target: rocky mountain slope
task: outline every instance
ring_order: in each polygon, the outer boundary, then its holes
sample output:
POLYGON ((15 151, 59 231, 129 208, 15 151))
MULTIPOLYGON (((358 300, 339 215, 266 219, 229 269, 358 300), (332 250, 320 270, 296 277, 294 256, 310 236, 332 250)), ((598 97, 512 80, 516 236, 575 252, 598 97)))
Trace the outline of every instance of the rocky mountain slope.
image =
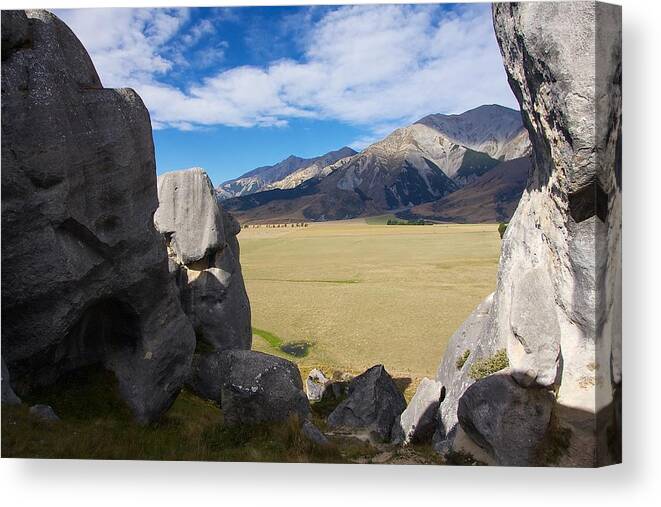
POLYGON ((506 222, 510 220, 524 191, 531 166, 531 160, 528 156, 503 162, 497 165, 465 186, 439 200, 419 205, 398 214, 401 219, 424 219, 443 222, 448 221, 463 223, 483 223, 506 222))
MULTIPOLYGON (((396 130, 385 138, 371 145, 361 152, 315 174, 296 192, 269 192, 226 202, 227 208, 236 211, 241 221, 285 219, 325 220, 349 218, 405 208, 440 199, 477 179, 506 159, 529 152, 529 143, 519 112, 499 106, 483 106, 459 115, 430 115, 411 125, 396 130)), ((289 182, 280 189, 294 189, 289 182)))
POLYGON ((344 147, 314 158, 305 159, 292 155, 280 162, 271 166, 265 166, 254 169, 235 179, 227 181, 218 186, 216 190, 221 200, 250 194, 274 188, 291 188, 312 177, 320 175, 325 169, 340 160, 351 156, 356 153, 352 148, 344 147))
POLYGON ((527 132, 523 127, 520 112, 498 105, 484 105, 457 115, 432 114, 421 119, 417 123, 428 126, 441 133, 451 142, 486 154, 493 158, 501 160, 508 160, 522 157, 530 152, 530 144, 527 132))

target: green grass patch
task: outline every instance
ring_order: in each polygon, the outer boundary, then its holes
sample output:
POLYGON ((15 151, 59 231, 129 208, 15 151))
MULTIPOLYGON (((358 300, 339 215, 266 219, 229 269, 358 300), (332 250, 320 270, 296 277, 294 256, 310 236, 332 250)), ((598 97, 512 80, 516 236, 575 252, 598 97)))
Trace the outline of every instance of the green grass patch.
POLYGON ((268 331, 253 327, 252 330, 253 334, 257 335, 264 339, 271 347, 288 355, 299 358, 307 356, 311 348, 315 344, 311 341, 307 341, 303 340, 286 342, 281 338, 274 334, 268 331))
POLYGON ((471 352, 470 349, 466 349, 463 354, 458 357, 455 363, 456 369, 459 370, 463 367, 469 357, 471 352))
POLYGON ((279 349, 283 343, 282 339, 276 335, 268 331, 253 327, 252 330, 253 334, 257 335, 264 339, 270 346, 274 348, 279 349))
POLYGON ((493 355, 489 357, 477 360, 472 364, 468 375, 475 380, 478 380, 503 369, 508 367, 509 363, 506 351, 505 349, 500 349, 493 355))
POLYGON ((500 222, 498 228, 498 232, 499 234, 501 239, 502 239, 506 231, 509 224, 508 222, 500 222))

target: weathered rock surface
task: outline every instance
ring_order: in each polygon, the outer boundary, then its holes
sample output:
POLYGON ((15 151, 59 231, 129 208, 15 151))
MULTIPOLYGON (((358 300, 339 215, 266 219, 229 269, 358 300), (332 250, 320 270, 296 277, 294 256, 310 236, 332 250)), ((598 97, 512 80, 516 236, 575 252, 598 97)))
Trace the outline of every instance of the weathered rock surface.
POLYGON ((431 440, 436 428, 437 416, 438 411, 441 400, 443 387, 441 383, 427 378, 423 378, 414 395, 410 402, 400 417, 398 422, 393 426, 392 437, 393 443, 402 444, 406 445, 413 442, 422 442, 431 440))
POLYGON ((295 415, 304 420, 309 414, 309 402, 304 392, 299 370, 295 364, 285 359, 250 350, 231 350, 220 353, 221 361, 220 369, 223 379, 221 402, 225 424, 231 425, 283 421, 295 415))
POLYGON ((306 382, 306 388, 308 399, 311 401, 319 401, 323 398, 326 388, 330 381, 323 373, 323 372, 317 369, 312 369, 308 375, 306 382))
POLYGON ((508 466, 524 466, 535 462, 536 454, 548 427, 554 400, 553 394, 544 388, 523 388, 507 373, 498 373, 486 377, 477 381, 468 388, 459 400, 458 409, 458 419, 463 430, 480 446, 496 459, 497 464, 508 466))
POLYGON ((556 380, 559 363, 560 345, 560 329, 556 315, 551 289, 551 282, 539 283, 547 274, 545 270, 535 268, 522 275, 520 280, 516 280, 513 287, 510 321, 512 333, 523 349, 524 353, 520 359, 517 370, 512 374, 521 385, 529 385, 535 383, 542 386, 551 386, 556 380))
POLYGON ((390 440, 393 426, 406 407, 406 401, 391 377, 382 365, 376 365, 352 380, 349 386, 348 397, 338 405, 328 418, 328 426, 333 427, 340 427, 363 430, 383 441, 390 440))
POLYGON ((458 422, 457 415, 458 401, 463 393, 475 380, 470 375, 471 366, 478 360, 489 357, 505 346, 504 340, 500 339, 499 335, 492 331, 493 293, 480 304, 454 334, 450 339, 438 370, 436 379, 445 389, 445 397, 439 408, 436 430, 433 441, 434 449, 443 454, 451 448, 451 443, 445 442, 451 436, 458 422), (457 369, 457 360, 467 352, 468 356, 461 367, 457 369))
POLYGON ((222 351, 217 351, 205 355, 199 354, 194 354, 191 369, 191 375, 187 382, 188 388, 199 397, 216 402, 220 405, 222 388, 224 379, 222 369, 223 364, 222 359, 222 351))
POLYGON ((40 420, 46 422, 55 422, 60 421, 60 419, 49 405, 38 404, 30 407, 29 413, 40 420))
POLYGON ((137 93, 128 89, 104 89, 86 51, 68 27, 55 16, 44 11, 2 11, 2 324, 3 356, 19 395, 40 384, 50 384, 64 372, 97 363, 115 373, 121 394, 140 422, 152 421, 170 406, 188 373, 194 345, 193 329, 183 312, 168 271, 165 246, 151 219, 158 205, 154 153, 149 115, 137 93))
POLYGON ((331 445, 328 439, 313 423, 306 419, 301 426, 301 430, 304 436, 314 443, 323 447, 331 445))
POLYGON ((218 204, 213 187, 206 173, 200 167, 168 173, 158 177, 159 207, 154 217, 155 226, 164 236, 167 242, 171 268, 176 274, 177 285, 180 289, 182 305, 195 330, 197 340, 212 350, 250 349, 252 340, 250 307, 241 271, 239 245, 236 236, 240 231, 239 223, 218 204))
MULTIPOLYGON (((610 427, 619 434, 613 401, 620 384, 621 296, 620 245, 621 211, 621 8, 603 3, 535 3, 502 3, 493 5, 494 27, 509 80, 520 105, 533 149, 533 169, 520 202, 504 236, 496 290, 488 314, 483 320, 470 316, 465 336, 451 340, 493 349, 506 345, 512 377, 532 391, 556 382, 557 398, 553 411, 559 423, 573 433, 568 451, 559 464, 591 466, 614 461, 606 436, 610 427), (537 309, 521 298, 536 298, 537 309)), ((446 399, 441 406, 442 424, 437 434, 448 436, 452 407, 473 382, 465 380, 467 364, 458 371, 452 361, 462 346, 450 348, 439 369, 439 379, 447 389, 446 399)), ((504 451, 496 441, 491 443, 493 455, 499 456, 504 451)), ((494 399, 494 409, 502 402, 494 399)))
POLYGON ((11 386, 9 373, 3 358, 1 361, 1 403, 11 405, 17 405, 21 404, 20 398, 16 395, 11 386))
POLYGON ((206 173, 200 168, 192 168, 187 170, 167 173, 158 178, 159 207, 154 216, 154 222, 158 230, 169 238, 169 246, 179 264, 188 264, 202 259, 208 255, 224 247, 225 238, 221 208, 217 205, 213 187, 206 173))

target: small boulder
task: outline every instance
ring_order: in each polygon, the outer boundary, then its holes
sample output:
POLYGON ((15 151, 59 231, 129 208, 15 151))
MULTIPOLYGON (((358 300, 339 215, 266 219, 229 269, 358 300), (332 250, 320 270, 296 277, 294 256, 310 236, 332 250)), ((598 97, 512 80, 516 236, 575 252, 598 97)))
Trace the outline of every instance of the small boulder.
POLYGON ((442 391, 442 383, 427 378, 423 378, 411 401, 400 417, 398 423, 393 426, 393 443, 407 445, 413 442, 420 442, 429 441, 433 435, 436 427, 438 409, 441 401, 442 391))
POLYGON ((495 459, 499 465, 512 466, 527 466, 534 464, 535 453, 545 434, 549 423, 554 400, 553 393, 543 388, 523 388, 506 372, 490 375, 477 381, 468 388, 460 399, 458 406, 458 417, 460 426, 473 441, 495 459))
POLYGON ((1 362, 1 404, 16 405, 22 404, 20 398, 16 395, 11 386, 10 381, 9 372, 3 359, 1 362))
POLYGON ((219 369, 222 373, 223 383, 221 394, 221 405, 225 423, 229 425, 242 424, 251 424, 270 421, 283 421, 296 414, 303 420, 309 416, 309 403, 304 391, 298 367, 292 362, 282 358, 250 350, 231 350, 221 353, 219 369))
POLYGON ((324 447, 329 446, 330 442, 327 438, 313 423, 306 419, 303 423, 301 429, 304 436, 309 440, 315 444, 324 447))
POLYGON ((308 399, 311 401, 320 401, 323 397, 327 386, 330 380, 323 374, 323 372, 317 369, 312 369, 309 374, 306 381, 306 387, 308 399))
POLYGON ((60 419, 49 405, 38 404, 31 407, 30 406, 29 413, 44 422, 55 422, 60 421, 60 419))
POLYGON ((382 365, 377 365, 350 381, 348 397, 335 408, 328 418, 328 426, 360 429, 368 431, 370 436, 374 436, 383 441, 389 440, 394 423, 406 407, 406 401, 395 385, 394 381, 382 365))

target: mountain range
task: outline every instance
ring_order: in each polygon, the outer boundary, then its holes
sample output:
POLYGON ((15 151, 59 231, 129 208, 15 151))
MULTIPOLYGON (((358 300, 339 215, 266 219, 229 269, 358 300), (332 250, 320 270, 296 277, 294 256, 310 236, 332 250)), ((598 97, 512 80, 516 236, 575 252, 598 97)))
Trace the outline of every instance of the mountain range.
POLYGON ((519 176, 527 172, 530 143, 519 112, 499 105, 485 105, 457 115, 432 114, 395 131, 358 153, 346 147, 315 158, 307 159, 291 156, 276 165, 257 168, 216 188, 219 200, 242 222, 297 220, 333 220, 396 212, 403 216, 414 216, 446 221, 491 221, 508 219, 520 197, 525 179, 519 176))

